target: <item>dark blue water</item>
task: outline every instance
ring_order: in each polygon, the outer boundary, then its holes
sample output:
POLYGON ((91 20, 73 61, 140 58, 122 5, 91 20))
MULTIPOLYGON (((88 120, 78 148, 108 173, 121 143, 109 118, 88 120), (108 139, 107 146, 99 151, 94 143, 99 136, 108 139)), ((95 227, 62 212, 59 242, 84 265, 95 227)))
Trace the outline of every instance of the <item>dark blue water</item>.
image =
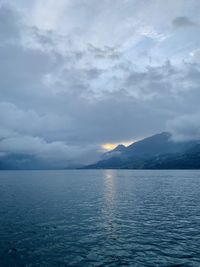
POLYGON ((124 170, 118 171, 107 170, 84 171, 38 171, 0 172, 0 267, 6 267, 25 266, 29 267, 42 266, 46 267, 53 266, 151 266, 200 266, 200 171, 128 171, 124 170))

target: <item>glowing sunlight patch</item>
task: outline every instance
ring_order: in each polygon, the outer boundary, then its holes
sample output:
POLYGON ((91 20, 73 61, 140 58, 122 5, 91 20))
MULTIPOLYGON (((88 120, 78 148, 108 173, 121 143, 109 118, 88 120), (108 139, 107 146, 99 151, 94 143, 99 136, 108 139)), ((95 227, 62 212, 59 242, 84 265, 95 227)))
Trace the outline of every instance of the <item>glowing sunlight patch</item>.
POLYGON ((127 146, 133 143, 133 141, 129 141, 131 142, 126 142, 114 143, 110 143, 104 144, 103 143, 102 148, 108 151, 111 150, 115 149, 119 144, 121 144, 125 146, 127 146))
POLYGON ((114 144, 104 144, 103 143, 102 148, 106 150, 111 150, 113 149, 118 145, 114 144))

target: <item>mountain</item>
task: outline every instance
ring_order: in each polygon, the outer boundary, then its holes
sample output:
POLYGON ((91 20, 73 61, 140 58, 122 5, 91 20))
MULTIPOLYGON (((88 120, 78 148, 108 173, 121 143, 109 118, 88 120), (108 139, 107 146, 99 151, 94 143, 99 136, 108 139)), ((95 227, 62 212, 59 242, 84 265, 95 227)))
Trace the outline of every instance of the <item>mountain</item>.
POLYGON ((199 141, 176 142, 172 140, 170 133, 164 132, 163 133, 157 134, 139 141, 132 144, 127 147, 121 145, 116 148, 115 149, 104 154, 102 160, 101 160, 95 164, 85 167, 88 169, 92 168, 97 169, 108 169, 112 168, 117 169, 165 169, 190 168, 200 168, 200 163, 198 166, 198 157, 200 160, 200 148, 199 141))
POLYGON ((200 169, 200 145, 196 144, 193 148, 189 149, 186 151, 181 153, 177 153, 165 155, 162 155, 156 158, 151 158, 146 161, 144 167, 147 169, 200 169))
POLYGON ((102 160, 104 160, 108 159, 112 157, 119 157, 121 154, 122 153, 126 150, 126 147, 123 145, 121 144, 119 145, 115 148, 112 150, 107 152, 102 155, 102 160))
POLYGON ((114 149, 111 151, 106 153, 115 152, 122 152, 127 148, 123 145, 121 144, 119 145, 114 149))
POLYGON ((183 154, 169 155, 166 156, 164 154, 162 157, 155 159, 152 158, 145 162, 143 169, 200 169, 200 154, 192 153, 194 154, 186 153, 181 153, 183 154))
POLYGON ((27 154, 14 153, 12 154, 1 155, 0 158, 0 170, 55 170, 72 169, 76 169, 83 165, 76 163, 74 163, 70 161, 51 160, 50 160, 32 155, 27 154), (67 167, 64 167, 66 163, 67 167))
MULTIPOLYGON (((85 169, 200 169, 200 141, 176 142, 171 138, 171 134, 164 132, 149 137, 134 143, 126 147, 123 145, 119 145, 114 149, 103 154, 101 160, 94 164, 80 168, 85 169)), ((47 162, 41 158, 30 155, 22 154, 8 154, 0 157, 0 170, 29 170, 33 169, 37 170, 46 169, 63 169, 56 161, 52 166, 52 162, 47 162)), ((72 168, 77 168, 77 165, 73 166, 69 161, 68 165, 72 168)))
POLYGON ((36 170, 47 169, 51 169, 49 165, 50 164, 48 164, 42 160, 35 157, 35 156, 24 154, 10 154, 0 157, 0 170, 36 170))

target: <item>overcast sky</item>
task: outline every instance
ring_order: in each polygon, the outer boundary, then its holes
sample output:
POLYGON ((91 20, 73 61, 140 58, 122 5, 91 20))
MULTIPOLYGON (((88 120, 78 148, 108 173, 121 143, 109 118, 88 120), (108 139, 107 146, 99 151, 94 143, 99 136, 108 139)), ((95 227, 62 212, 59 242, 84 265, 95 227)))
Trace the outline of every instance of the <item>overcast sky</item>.
POLYGON ((52 0, 5 0, 0 2, 0 127, 0 157, 14 153, 33 155, 39 158, 55 162, 89 162, 95 159, 103 144, 129 142, 163 131, 170 131, 177 140, 200 138, 200 12, 200 0, 52 0))

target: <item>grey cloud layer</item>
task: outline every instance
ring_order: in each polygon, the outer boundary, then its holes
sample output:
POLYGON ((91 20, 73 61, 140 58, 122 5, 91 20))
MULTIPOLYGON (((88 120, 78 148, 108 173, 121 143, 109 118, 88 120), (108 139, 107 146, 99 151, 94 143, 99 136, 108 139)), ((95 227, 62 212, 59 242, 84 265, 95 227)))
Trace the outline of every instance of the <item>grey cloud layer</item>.
POLYGON ((6 4, 0 6, 0 36, 1 40, 0 51, 0 122, 1 126, 0 135, 0 156, 15 153, 32 155, 57 165, 65 165, 79 162, 83 163, 94 160, 98 157, 101 143, 116 142, 132 140, 167 129, 171 131, 176 139, 190 139, 199 137, 200 121, 196 119, 200 114, 198 99, 200 95, 199 87, 200 77, 199 55, 200 43, 199 27, 184 27, 198 21, 195 12, 199 2, 192 0, 190 6, 187 1, 170 1, 165 5, 158 1, 128 1, 118 0, 113 8, 112 1, 59 1, 50 0, 48 4, 41 0, 34 2, 29 6, 12 7, 6 4), (23 12, 29 12, 26 19, 21 19, 23 12), (191 39, 185 44, 184 40, 188 39, 188 35, 196 40, 191 39), (171 27, 172 22, 176 26, 177 30, 171 27), (43 21, 43 16, 51 20, 43 21), (192 15, 194 19, 188 20, 192 15))
POLYGON ((173 20, 173 25, 176 27, 192 27, 197 26, 199 25, 188 18, 184 16, 181 16, 176 18, 173 20))

